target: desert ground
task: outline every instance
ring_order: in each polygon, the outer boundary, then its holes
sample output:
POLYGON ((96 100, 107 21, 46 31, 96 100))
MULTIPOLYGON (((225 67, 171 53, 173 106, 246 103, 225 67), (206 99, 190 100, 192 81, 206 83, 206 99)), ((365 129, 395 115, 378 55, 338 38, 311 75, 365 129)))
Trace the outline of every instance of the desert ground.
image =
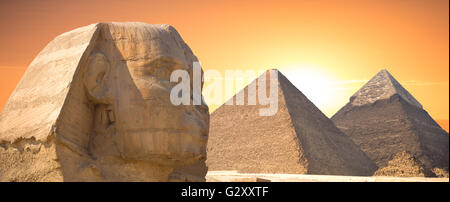
POLYGON ((351 176, 329 175, 318 175, 300 174, 262 173, 240 173, 236 171, 209 171, 206 176, 206 181, 209 182, 449 182, 449 178, 440 178, 418 177, 401 177, 379 176, 351 176))

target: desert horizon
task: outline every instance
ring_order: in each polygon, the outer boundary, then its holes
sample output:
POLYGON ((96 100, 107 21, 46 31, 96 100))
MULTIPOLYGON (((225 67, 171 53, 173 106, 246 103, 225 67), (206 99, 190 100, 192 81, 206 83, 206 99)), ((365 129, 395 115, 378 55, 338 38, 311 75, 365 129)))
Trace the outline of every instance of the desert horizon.
MULTIPOLYGON (((1 79, 0 78, 2 89, 3 94, 2 92, 0 99, 0 107, 1 111, 6 103, 11 93, 12 93, 20 79, 23 75, 26 69, 15 67, 7 67, 9 68, 4 68, 3 71, 5 72, 4 76, 0 76, 1 77, 6 77, 1 79)), ((449 123, 450 121, 447 119, 435 119, 435 120, 445 131, 449 132, 449 123)), ((215 108, 210 109, 210 113, 213 113, 217 108, 217 106, 213 107, 215 108)), ((331 115, 327 114, 327 115, 330 119, 333 114, 331 114, 331 115)), ((237 91, 238 91, 242 89, 237 89, 237 91)), ((427 106, 424 107, 427 108, 427 106)))

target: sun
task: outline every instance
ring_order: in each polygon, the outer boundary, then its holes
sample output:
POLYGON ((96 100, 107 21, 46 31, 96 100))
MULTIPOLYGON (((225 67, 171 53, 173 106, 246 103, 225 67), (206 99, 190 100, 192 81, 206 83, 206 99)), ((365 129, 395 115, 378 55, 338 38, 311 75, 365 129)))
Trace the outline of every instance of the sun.
POLYGON ((293 64, 280 67, 280 72, 287 77, 292 84, 298 89, 311 101, 320 109, 326 112, 329 107, 333 105, 333 101, 336 97, 336 91, 333 90, 333 83, 335 79, 330 73, 326 72, 325 68, 321 68, 320 66, 308 64, 293 64))

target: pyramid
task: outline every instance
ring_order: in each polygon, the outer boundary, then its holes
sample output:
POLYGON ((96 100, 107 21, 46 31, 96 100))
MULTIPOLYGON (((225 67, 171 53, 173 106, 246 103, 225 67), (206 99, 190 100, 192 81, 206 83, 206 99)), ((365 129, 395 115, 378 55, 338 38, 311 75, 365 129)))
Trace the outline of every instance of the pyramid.
POLYGON ((429 173, 437 167, 448 171, 449 153, 449 138, 448 133, 443 130, 423 108, 421 104, 404 88, 400 84, 387 70, 382 70, 350 98, 350 102, 341 109, 331 118, 335 125, 350 137, 373 160, 374 160, 379 168, 385 167, 399 152, 406 151, 423 163, 425 167, 425 173, 429 173))
MULTIPOLYGON (((244 92, 245 98, 244 105, 223 105, 211 114, 210 125, 210 134, 207 147, 207 165, 210 171, 231 170, 248 173, 287 173, 310 174, 355 175, 371 175, 376 169, 375 165, 359 148, 354 142, 344 134, 310 101, 284 76, 277 70, 269 70, 237 94, 244 92), (265 76, 267 80, 270 74, 278 74, 277 86, 278 90, 278 111, 272 116, 259 116, 259 109, 266 107, 261 105, 248 105, 248 90, 250 85, 255 85, 259 88, 257 81, 265 76)), ((232 99, 236 101, 236 94, 232 99)))

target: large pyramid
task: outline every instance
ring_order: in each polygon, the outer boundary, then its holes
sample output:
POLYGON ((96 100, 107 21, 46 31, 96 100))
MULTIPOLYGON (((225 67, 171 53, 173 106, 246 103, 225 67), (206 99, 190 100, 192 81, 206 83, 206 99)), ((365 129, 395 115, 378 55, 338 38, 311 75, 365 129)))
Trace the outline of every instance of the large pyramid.
MULTIPOLYGON (((210 133, 207 149, 207 164, 210 170, 236 170, 240 172, 257 173, 288 173, 311 174, 360 175, 371 175, 376 169, 375 165, 359 148, 353 141, 335 127, 332 121, 328 118, 277 70, 269 70, 240 92, 246 95, 244 105, 223 105, 211 114, 210 133), (248 105, 247 100, 249 86, 253 84, 258 88, 258 80, 265 77, 269 79, 269 74, 278 74, 277 85, 278 89, 278 112, 272 116, 259 116, 259 109, 267 107, 260 105, 248 105)), ((232 99, 236 101, 236 94, 232 99)))
POLYGON ((375 161, 378 167, 382 168, 398 154, 403 151, 408 152, 424 164, 426 175, 433 176, 432 170, 435 168, 442 168, 448 171, 449 157, 449 136, 430 116, 422 107, 422 106, 408 91, 401 86, 387 70, 382 70, 351 97, 349 102, 332 117, 332 119, 336 126, 352 138, 371 159, 375 161))

